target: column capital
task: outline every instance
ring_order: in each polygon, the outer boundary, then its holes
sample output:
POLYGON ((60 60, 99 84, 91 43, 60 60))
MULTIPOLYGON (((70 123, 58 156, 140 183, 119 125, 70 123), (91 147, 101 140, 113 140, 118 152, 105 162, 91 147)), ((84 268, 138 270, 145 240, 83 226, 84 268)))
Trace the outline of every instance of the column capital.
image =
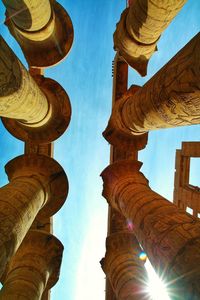
POLYGON ((142 165, 142 163, 138 161, 132 160, 122 160, 114 163, 105 168, 101 174, 101 176, 103 180, 103 190, 102 195, 106 198, 108 202, 111 206, 119 211, 120 210, 118 200, 118 193, 120 193, 121 187, 124 187, 124 185, 132 183, 146 185, 148 184, 148 181, 141 172, 139 172, 140 169, 142 165))
POLYGON ((65 10, 60 4, 55 1, 51 2, 52 10, 50 19, 48 23, 37 31, 29 31, 19 27, 15 25, 11 18, 9 18, 9 13, 7 12, 7 17, 6 24, 10 32, 18 42, 20 45, 28 63, 31 66, 40 68, 44 68, 52 66, 58 63, 66 57, 71 48, 73 42, 74 36, 74 32, 72 22, 68 14, 65 10))
POLYGON ((103 133, 104 138, 112 145, 116 147, 127 151, 136 150, 140 150, 144 149, 147 143, 148 137, 148 133, 144 132, 144 134, 132 134, 130 129, 126 127, 126 126, 123 121, 122 114, 122 110, 124 105, 130 97, 132 97, 137 91, 141 89, 141 87, 136 85, 132 85, 128 90, 126 93, 124 93, 122 97, 114 104, 111 116, 107 126, 104 132, 103 133))
POLYGON ((65 201, 68 193, 68 182, 67 177, 63 169, 58 162, 54 160, 54 159, 44 155, 31 154, 19 156, 10 161, 6 164, 5 169, 9 179, 9 181, 13 181, 19 177, 26 176, 38 178, 42 186, 46 192, 47 201, 38 214, 37 217, 53 216, 57 211, 61 208, 65 201))
POLYGON ((48 102, 49 110, 47 115, 44 119, 37 123, 30 123, 22 122, 16 119, 6 118, 2 118, 3 123, 7 130, 14 136, 19 139, 23 141, 28 141, 30 140, 34 143, 38 144, 45 143, 49 143, 55 140, 61 136, 65 131, 70 123, 71 115, 71 107, 70 100, 66 92, 59 83, 54 80, 45 77, 41 75, 38 75, 33 77, 39 87, 46 97, 48 102))
POLYGON ((6 295, 10 296, 19 294, 23 291, 23 295, 26 294, 30 296, 31 291, 32 293, 43 296, 42 295, 44 291, 48 290, 54 286, 58 280, 59 276, 62 259, 62 255, 64 247, 60 241, 53 235, 43 231, 37 230, 30 230, 27 234, 15 255, 13 257, 8 264, 3 276, 2 276, 1 280, 3 284, 2 294, 4 297, 0 299, 5 299, 6 295))

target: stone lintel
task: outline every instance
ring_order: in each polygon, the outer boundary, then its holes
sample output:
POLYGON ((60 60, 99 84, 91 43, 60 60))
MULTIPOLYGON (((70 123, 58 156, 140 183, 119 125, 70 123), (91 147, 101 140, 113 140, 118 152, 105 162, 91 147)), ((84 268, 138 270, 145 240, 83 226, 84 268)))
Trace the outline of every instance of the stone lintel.
POLYGON ((45 144, 38 144, 38 145, 33 143, 29 140, 30 141, 25 142, 24 147, 24 153, 27 154, 34 154, 45 155, 51 157, 53 157, 54 146, 53 143, 45 144))
POLYGON ((182 142, 182 147, 181 152, 183 156, 196 157, 200 157, 200 142, 198 141, 194 141, 192 142, 182 142))
POLYGON ((133 232, 129 232, 128 230, 125 231, 119 231, 108 236, 106 240, 106 249, 113 251, 119 251, 124 249, 126 250, 127 248, 131 250, 132 249, 138 253, 138 259, 140 254, 142 250, 138 243, 138 242, 133 232))

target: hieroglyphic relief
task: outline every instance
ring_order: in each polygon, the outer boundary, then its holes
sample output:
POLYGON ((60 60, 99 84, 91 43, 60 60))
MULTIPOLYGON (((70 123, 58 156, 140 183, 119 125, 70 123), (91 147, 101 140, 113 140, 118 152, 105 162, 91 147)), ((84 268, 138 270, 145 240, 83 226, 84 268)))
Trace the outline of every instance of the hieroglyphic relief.
POLYGON ((45 299, 41 298, 45 290, 48 291, 57 281, 59 276, 61 261, 62 260, 63 246, 61 242, 54 236, 43 231, 34 230, 30 230, 23 241, 16 254, 10 261, 3 278, 3 287, 0 293, 0 299, 3 300, 18 298, 37 299, 45 299))
POLYGON ((109 124, 112 124, 111 128, 113 132, 109 134, 110 136, 106 139, 114 144, 113 141, 117 131, 126 136, 140 135, 150 130, 195 124, 200 124, 200 86, 199 82, 200 72, 200 62, 199 58, 200 48, 200 32, 181 50, 157 73, 142 87, 136 91, 132 88, 125 98, 123 97, 114 105, 109 124))
POLYGON ((134 132, 138 133, 159 128, 166 128, 200 123, 200 107, 199 103, 200 93, 200 86, 199 82, 200 70, 199 66, 200 62, 198 55, 200 51, 200 34, 198 34, 179 52, 139 90, 131 97, 128 98, 123 104, 121 116, 123 120, 125 127, 129 129, 134 135, 134 132))
POLYGON ((191 295, 197 300, 200 292, 199 282, 200 278, 200 264, 196 263, 200 261, 200 254, 197 250, 200 245, 200 223, 198 219, 184 212, 162 196, 152 191, 148 185, 148 181, 139 170, 141 166, 138 161, 124 160, 113 164, 109 166, 102 172, 102 176, 104 183, 103 195, 111 206, 116 209, 127 219, 131 220, 133 224, 136 237, 139 242, 146 253, 154 268, 161 274, 172 280, 173 284, 172 288, 177 288, 176 293, 180 292, 180 294, 186 295, 184 299, 191 299, 191 295), (187 277, 181 275, 187 273, 187 277), (195 254, 195 260, 192 258, 195 254))

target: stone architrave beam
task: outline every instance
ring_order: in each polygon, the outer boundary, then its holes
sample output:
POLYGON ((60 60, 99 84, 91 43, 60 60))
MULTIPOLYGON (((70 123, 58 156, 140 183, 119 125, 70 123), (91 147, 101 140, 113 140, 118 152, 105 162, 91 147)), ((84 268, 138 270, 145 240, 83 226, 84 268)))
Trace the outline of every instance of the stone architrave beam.
POLYGON ((56 284, 59 278, 59 274, 62 258, 63 246, 59 240, 54 236, 43 231, 35 230, 30 230, 27 234, 18 250, 7 266, 6 271, 2 279, 3 287, 0 293, 0 300, 10 300, 25 299, 38 300, 42 299, 43 293, 47 291, 56 284))
POLYGON ((0 68, 1 72, 0 79, 0 116, 5 117, 6 118, 4 123, 8 130, 16 137, 25 141, 30 140, 37 143, 48 143, 59 137, 66 129, 70 121, 71 113, 71 107, 68 95, 62 87, 54 80, 38 75, 33 78, 21 63, 3 39, 4 38, 0 37, 0 68), (10 121, 8 118, 14 119, 10 121))
POLYGON ((145 76, 147 72, 147 65, 150 58, 157 49, 156 45, 162 33, 178 13, 182 7, 186 2, 186 0, 166 0, 162 1, 154 0, 136 0, 131 3, 129 8, 125 9, 117 26, 114 35, 114 47, 127 62, 132 67, 138 71, 143 76, 145 76))
POLYGON ((45 217, 49 217, 56 213, 62 206, 66 199, 68 191, 68 183, 66 175, 61 166, 53 159, 46 156, 30 154, 17 157, 9 162, 5 167, 10 183, 9 183, 0 189, 0 225, 1 229, 0 234, 0 278, 4 270, 6 265, 17 250, 34 220, 36 216, 41 218, 45 217))
POLYGON ((114 105, 111 117, 104 133, 105 138, 112 143, 113 137, 117 136, 117 132, 124 133, 124 135, 140 135, 151 130, 196 124, 200 124, 200 55, 200 32, 182 49, 157 73, 141 88, 136 91, 132 88, 128 95, 123 97, 114 105))
POLYGON ((45 0, 33 0, 35 1, 23 0, 16 1, 8 0, 2 0, 7 10, 6 13, 6 23, 11 33, 20 45, 29 65, 31 66, 40 68, 47 67, 57 64, 67 55, 71 48, 74 36, 73 27, 70 17, 61 5, 55 1, 45 0))
POLYGON ((165 280, 168 285, 169 291, 183 299, 199 299, 200 295, 200 223, 198 219, 190 215, 178 208, 172 203, 150 189, 148 185, 148 181, 139 170, 142 164, 138 161, 124 160, 109 166, 103 171, 102 176, 104 183, 103 195, 111 206, 119 211, 126 218, 132 221, 134 228, 134 232, 138 241, 147 254, 147 255, 158 274, 165 280))

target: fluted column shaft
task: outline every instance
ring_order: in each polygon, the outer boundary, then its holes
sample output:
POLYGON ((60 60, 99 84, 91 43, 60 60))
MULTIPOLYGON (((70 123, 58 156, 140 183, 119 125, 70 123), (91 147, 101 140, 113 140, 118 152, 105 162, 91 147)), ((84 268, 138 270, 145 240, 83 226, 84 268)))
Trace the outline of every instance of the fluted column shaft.
POLYGON ((27 71, 3 39, 4 38, 0 37, 0 68, 1 72, 0 89, 0 116, 17 119, 26 124, 31 125, 35 123, 42 123, 45 118, 48 120, 49 105, 47 99, 45 95, 40 89, 27 71))
POLYGON ((173 286, 177 288, 179 293, 183 293, 185 299, 198 299, 200 295, 200 289, 199 285, 200 275, 200 223, 198 219, 186 213, 164 198, 150 189, 147 180, 139 170, 141 165, 137 162, 131 161, 123 161, 114 164, 105 169, 102 174, 104 181, 104 189, 103 194, 108 201, 110 205, 122 213, 125 217, 130 219, 133 223, 135 235, 147 254, 147 255, 158 273, 164 275, 167 280, 172 280, 173 286))
MULTIPOLYGON (((110 121, 112 124, 112 129, 122 131, 126 134, 134 135, 141 134, 150 130, 196 124, 200 124, 200 84, 199 80, 200 74, 200 61, 199 57, 200 49, 200 34, 198 34, 181 50, 157 73, 141 88, 133 94, 118 101, 114 107, 110 121)), ((109 131, 109 125, 107 129, 109 131)))
POLYGON ((49 21, 52 13, 51 10, 50 0, 41 0, 43 1, 37 0, 31 1, 25 0, 21 1, 3 0, 4 5, 5 5, 8 12, 9 18, 11 18, 13 21, 20 29, 30 31, 35 31, 39 30, 45 26, 49 21))
POLYGON ((102 261, 102 267, 105 273, 108 277, 115 292, 118 300, 123 300, 128 299, 132 300, 147 299, 147 291, 145 291, 145 284, 147 284, 147 275, 146 271, 144 267, 144 261, 140 261, 140 255, 142 251, 133 233, 126 231, 121 231, 110 235, 106 238, 106 249, 107 249, 105 257, 102 261))
POLYGON ((137 70, 142 76, 146 75, 147 64, 149 59, 156 49, 156 45, 159 38, 162 33, 181 9, 186 2, 186 0, 166 0, 162 1, 154 0, 134 0, 131 4, 122 14, 116 30, 114 34, 114 46, 120 53, 128 63, 131 66, 137 70))
POLYGON ((6 171, 9 176, 10 183, 0 189, 0 222, 1 226, 0 235, 0 278, 6 265, 17 250, 31 225, 38 214, 41 216, 45 215, 50 217, 61 207, 67 195, 67 181, 66 176, 60 165, 51 158, 34 155, 23 156, 18 157, 11 161, 6 165, 6 171))
POLYGON ((60 266, 62 258, 63 247, 60 241, 56 239, 53 235, 41 231, 31 230, 27 235, 21 245, 17 252, 10 262, 3 277, 3 287, 0 293, 0 299, 13 300, 40 300, 45 290, 47 290, 53 286, 57 282, 59 275, 60 266))

